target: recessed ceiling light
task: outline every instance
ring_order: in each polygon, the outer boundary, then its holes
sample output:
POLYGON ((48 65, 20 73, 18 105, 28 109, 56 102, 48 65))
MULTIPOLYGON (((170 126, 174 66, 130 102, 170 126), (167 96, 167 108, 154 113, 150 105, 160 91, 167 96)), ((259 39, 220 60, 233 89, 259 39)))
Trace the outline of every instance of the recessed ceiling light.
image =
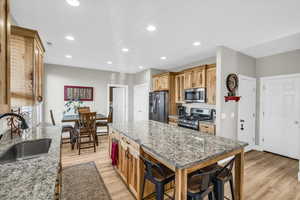
POLYGON ((123 53, 124 52, 128 52, 130 50, 127 48, 122 48, 123 53))
POLYGON ((108 65, 112 64, 112 61, 107 61, 107 64, 110 64, 108 65))
POLYGON ((161 60, 165 60, 168 59, 164 56, 160 57, 161 60))
POLYGON ((156 31, 156 27, 153 25, 148 25, 146 29, 150 32, 152 32, 156 31))
POLYGON ((139 66, 139 69, 143 69, 144 67, 143 66, 139 66))
POLYGON ((74 41, 75 39, 72 35, 68 35, 64 37, 66 38, 65 39, 70 41, 74 41))
POLYGON ((72 55, 68 54, 66 55, 65 56, 65 57, 71 59, 72 57, 72 55))
POLYGON ((78 0, 66 0, 67 3, 72 6, 77 7, 80 5, 80 1, 78 0))
POLYGON ((195 46, 200 46, 201 44, 201 42, 197 41, 192 44, 195 46))

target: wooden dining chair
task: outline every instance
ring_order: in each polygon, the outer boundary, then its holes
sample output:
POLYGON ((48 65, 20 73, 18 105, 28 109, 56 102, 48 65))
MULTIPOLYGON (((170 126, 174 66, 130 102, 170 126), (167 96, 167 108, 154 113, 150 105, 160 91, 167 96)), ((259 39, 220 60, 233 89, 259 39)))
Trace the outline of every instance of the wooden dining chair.
MULTIPOLYGON (((67 138, 62 138, 62 144, 72 143, 71 147, 73 150, 75 141, 74 138, 74 127, 71 125, 62 125, 62 133, 67 132, 69 132, 69 137, 67 138)), ((53 126, 56 126, 56 123, 54 117, 53 110, 50 110, 50 114, 51 120, 53 126)))
POLYGON ((97 146, 98 144, 98 136, 101 136, 108 135, 109 129, 108 124, 111 123, 112 123, 112 111, 110 110, 108 115, 107 120, 101 120, 96 122, 96 126, 97 128, 100 127, 106 127, 107 132, 106 130, 106 132, 101 131, 97 132, 96 138, 97 140, 97 146))
POLYGON ((86 107, 88 106, 84 107, 80 107, 76 110, 78 110, 78 113, 89 113, 90 111, 90 107, 86 107))
POLYGON ((80 156, 81 149, 94 148, 94 152, 96 152, 96 112, 90 112, 86 113, 79 113, 79 121, 78 123, 79 127, 77 145, 78 143, 79 154, 80 156), (86 146, 81 146, 84 144, 89 144, 86 146))

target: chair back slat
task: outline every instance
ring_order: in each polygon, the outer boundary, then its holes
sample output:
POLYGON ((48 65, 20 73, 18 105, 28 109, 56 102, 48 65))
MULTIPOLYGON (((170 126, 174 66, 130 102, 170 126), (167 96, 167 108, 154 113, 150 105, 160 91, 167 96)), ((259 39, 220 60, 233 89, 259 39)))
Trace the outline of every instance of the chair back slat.
POLYGON ((52 109, 51 108, 50 113, 51 121, 53 126, 55 126, 56 125, 53 113, 52 109))
POLYGON ((191 180, 197 177, 200 177, 196 179, 200 180, 200 182, 198 183, 200 187, 200 191, 204 191, 208 189, 211 184, 213 177, 216 171, 216 170, 213 169, 213 170, 206 172, 201 171, 201 170, 195 174, 190 177, 189 180, 191 180))
POLYGON ((163 169, 157 164, 144 157, 140 155, 141 161, 142 159, 145 167, 146 174, 147 174, 152 177, 153 175, 152 176, 152 171, 153 169, 157 171, 161 176, 165 177, 165 174, 163 169))
POLYGON ((96 133, 96 112, 87 112, 85 113, 79 113, 79 129, 81 130, 85 130, 89 135, 92 134, 96 133))
POLYGON ((80 107, 76 110, 78 110, 78 113, 89 113, 90 111, 90 107, 86 107, 88 106, 84 107, 80 107))
POLYGON ((219 177, 217 176, 223 173, 227 173, 223 175, 228 176, 229 176, 232 171, 235 159, 235 157, 229 161, 223 168, 216 173, 216 177, 219 177))

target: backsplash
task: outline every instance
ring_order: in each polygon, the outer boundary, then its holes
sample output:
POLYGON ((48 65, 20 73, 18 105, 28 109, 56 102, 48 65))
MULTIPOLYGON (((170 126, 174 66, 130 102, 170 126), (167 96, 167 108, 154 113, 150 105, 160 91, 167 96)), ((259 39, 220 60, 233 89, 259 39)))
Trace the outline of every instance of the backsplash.
MULTIPOLYGON (((41 121, 42 123, 42 116, 41 118, 42 108, 42 104, 38 104, 33 106, 28 106, 20 107, 22 113, 24 113, 25 111, 26 115, 24 117, 27 123, 30 128, 33 127, 37 126, 41 121)), ((0 135, 4 133, 8 132, 9 128, 7 124, 7 118, 4 118, 0 120, 0 135)), ((15 109, 17 109, 16 107, 15 109)))

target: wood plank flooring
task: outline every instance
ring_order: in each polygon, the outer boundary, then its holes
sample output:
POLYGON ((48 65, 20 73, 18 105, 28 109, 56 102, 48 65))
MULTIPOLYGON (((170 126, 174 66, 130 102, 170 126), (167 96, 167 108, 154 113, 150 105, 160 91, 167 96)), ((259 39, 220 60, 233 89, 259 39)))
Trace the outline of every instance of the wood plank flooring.
MULTIPOLYGON (((245 154, 245 200, 300 200, 300 185, 297 181, 298 165, 298 161, 273 154, 264 152, 252 151, 245 154)), ((62 163, 63 167, 91 161, 94 161, 110 193, 113 200, 134 200, 134 197, 133 197, 112 167, 108 154, 108 141, 106 136, 99 137, 100 140, 100 145, 95 154, 92 149, 82 150, 81 155, 78 155, 78 150, 71 151, 70 145, 66 144, 63 145, 62 154, 62 163)), ((229 186, 226 186, 226 196, 230 197, 229 186)))

